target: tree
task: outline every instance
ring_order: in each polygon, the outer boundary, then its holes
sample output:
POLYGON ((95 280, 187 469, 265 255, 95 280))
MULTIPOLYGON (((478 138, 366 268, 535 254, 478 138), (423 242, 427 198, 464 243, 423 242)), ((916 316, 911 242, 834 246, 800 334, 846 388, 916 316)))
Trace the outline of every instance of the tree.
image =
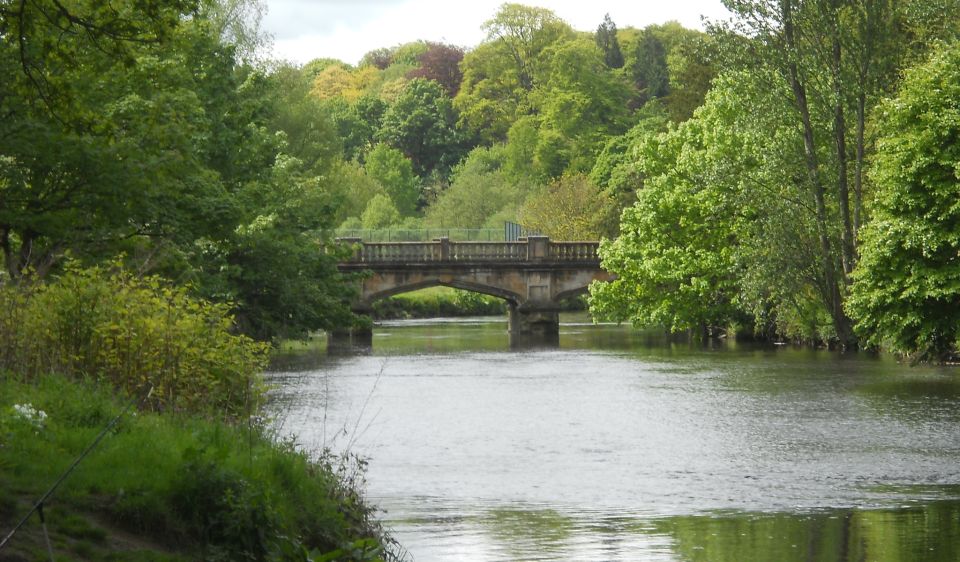
MULTIPOLYGON (((843 303, 857 258, 856 231, 862 217, 863 197, 863 166, 869 149, 864 116, 868 101, 876 96, 883 77, 903 60, 904 52, 923 50, 929 39, 917 37, 917 42, 902 41, 892 44, 885 37, 897 35, 917 25, 909 22, 918 14, 919 1, 896 4, 882 1, 862 0, 850 3, 829 1, 799 2, 791 0, 728 1, 728 6, 740 19, 733 29, 737 33, 729 45, 747 47, 741 61, 769 74, 775 80, 768 89, 778 91, 785 85, 789 94, 785 97, 802 144, 795 158, 803 163, 804 175, 797 179, 806 185, 811 215, 817 234, 819 292, 830 314, 837 339, 842 346, 855 344, 850 321, 846 314, 843 303), (851 125, 850 114, 856 115, 855 125, 851 125), (746 45, 741 36, 753 38, 746 45)), ((952 2, 940 15, 956 24, 959 6, 952 2)), ((935 30, 937 26, 924 24, 925 29, 935 30)))
POLYGON ((603 63, 599 49, 588 40, 578 40, 555 45, 551 50, 549 78, 531 95, 531 105, 536 108, 540 118, 540 143, 538 150, 543 161, 556 160, 556 164, 543 169, 547 178, 557 178, 564 170, 576 173, 589 172, 607 137, 623 133, 628 127, 627 101, 630 95, 629 86, 603 63), (567 153, 547 155, 555 149, 567 153))
POLYGON ((391 198, 383 194, 380 194, 373 197, 364 211, 361 217, 362 224, 364 229, 381 229, 390 227, 399 223, 401 218, 399 213, 391 198))
POLYGON ((515 220, 524 193, 515 182, 510 180, 503 170, 505 159, 504 148, 501 144, 493 147, 479 147, 474 149, 461 164, 454 169, 450 186, 440 193, 436 201, 427 209, 425 223, 431 226, 446 228, 481 228, 486 226, 501 227, 503 220, 515 220))
POLYGON ((379 48, 368 52, 362 57, 359 65, 364 66, 371 65, 383 71, 393 63, 393 55, 390 49, 386 48, 379 48))
POLYGON ((464 125, 485 141, 503 141, 511 124, 530 109, 525 106, 527 95, 536 85, 545 80, 550 57, 546 51, 550 46, 575 38, 573 30, 549 10, 505 3, 493 18, 482 25, 487 34, 486 40, 465 56, 461 66, 464 74, 461 88, 454 102, 464 125))
POLYGON ((667 67, 669 78, 669 93, 663 100, 673 122, 679 122, 691 117, 695 109, 703 104, 705 97, 711 86, 712 80, 716 77, 718 70, 713 60, 713 53, 717 48, 711 36, 695 31, 687 30, 689 34, 684 34, 667 54, 667 67))
POLYGON ((42 275, 55 265, 68 249, 81 256, 102 252, 105 247, 137 235, 168 236, 195 215, 195 204, 217 193, 218 188, 203 171, 193 142, 204 129, 205 119, 188 74, 171 60, 182 18, 187 14, 187 3, 147 1, 134 11, 129 3, 74 2, 68 5, 42 0, 0 4, 0 68, 5 78, 0 85, 0 238, 6 269, 12 280, 29 271, 42 275))
POLYGON ((0 68, 9 79, 0 83, 0 240, 7 271, 13 280, 29 272, 41 276, 56 266, 66 252, 89 264, 121 254, 139 270, 156 272, 189 284, 196 293, 234 306, 242 329, 260 338, 300 335, 345 321, 348 315, 346 286, 336 269, 336 254, 326 233, 337 209, 324 183, 338 151, 331 124, 305 95, 310 81, 294 69, 279 66, 273 78, 239 61, 236 46, 224 42, 224 27, 190 4, 173 2, 58 2, 38 1, 0 4, 0 68))
POLYGON ((345 159, 362 161, 363 157, 372 147, 375 143, 375 137, 382 124, 383 116, 388 106, 380 97, 368 94, 362 96, 352 103, 342 98, 335 98, 327 101, 324 105, 327 114, 336 127, 337 135, 342 143, 343 155, 345 159))
POLYGON ((546 49, 560 40, 573 38, 572 29, 549 10, 514 4, 504 3, 494 17, 482 25, 487 34, 487 41, 496 41, 503 45, 513 61, 513 69, 518 82, 522 88, 529 90, 533 88, 543 66, 547 61, 543 54, 546 49))
POLYGON ((527 229, 545 234, 555 240, 596 240, 608 234, 604 230, 611 201, 602 195, 598 188, 582 175, 564 177, 546 186, 540 188, 524 201, 519 213, 519 222, 527 229))
POLYGON ((640 105, 651 99, 665 97, 669 92, 669 74, 667 64, 667 50, 658 36, 652 29, 646 28, 634 44, 634 48, 627 67, 640 96, 640 105))
POLYGON ((926 63, 909 71, 898 95, 881 106, 878 127, 880 136, 871 175, 876 183, 872 221, 865 227, 862 237, 861 254, 847 306, 859 334, 871 345, 883 346, 916 360, 944 360, 956 354, 960 328, 960 209, 957 204, 960 198, 960 119, 960 46, 956 44, 937 53, 926 63))
POLYGON ((411 81, 385 113, 376 138, 402 151, 411 161, 416 174, 423 177, 435 170, 442 175, 449 173, 450 168, 461 159, 467 148, 464 137, 457 129, 457 117, 450 100, 437 82, 418 78, 411 81))
POLYGON ((368 175, 382 185, 391 200, 401 216, 411 216, 416 212, 420 195, 417 180, 410 161, 402 152, 384 144, 377 144, 368 154, 366 158, 365 169, 368 175))
POLYGON ((598 28, 595 34, 595 41, 598 47, 604 53, 604 61, 607 67, 614 69, 622 68, 624 65, 624 58, 617 37, 617 29, 608 12, 604 17, 604 20, 598 28))
POLYGON ((263 0, 201 0, 201 15, 210 23, 211 31, 223 44, 232 46, 239 61, 250 64, 259 63, 270 45, 271 37, 262 31, 260 24, 267 10, 263 0))
POLYGON ((635 204, 624 211, 619 235, 615 240, 602 242, 600 251, 603 267, 618 277, 614 282, 591 286, 590 307, 596 317, 629 322, 639 327, 662 326, 672 331, 696 330, 703 335, 720 333, 742 316, 738 301, 742 271, 737 255, 744 216, 749 216, 751 207, 740 191, 739 179, 750 173, 749 155, 752 148, 735 127, 725 126, 727 96, 721 97, 715 93, 716 104, 705 106, 698 115, 666 133, 645 139, 635 157, 645 179, 635 204))
POLYGON ((406 75, 410 79, 421 78, 434 81, 441 85, 448 96, 452 98, 457 96, 463 76, 459 63, 464 59, 464 50, 459 47, 438 43, 428 42, 426 51, 419 56, 419 67, 406 75))

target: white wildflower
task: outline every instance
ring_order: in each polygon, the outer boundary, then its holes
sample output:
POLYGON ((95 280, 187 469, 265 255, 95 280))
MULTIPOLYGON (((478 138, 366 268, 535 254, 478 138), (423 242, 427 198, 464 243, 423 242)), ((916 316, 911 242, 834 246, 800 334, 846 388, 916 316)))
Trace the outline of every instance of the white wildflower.
POLYGON ((15 404, 13 407, 15 417, 27 422, 37 428, 42 428, 47 417, 47 413, 42 410, 37 409, 30 403, 24 404, 15 404))

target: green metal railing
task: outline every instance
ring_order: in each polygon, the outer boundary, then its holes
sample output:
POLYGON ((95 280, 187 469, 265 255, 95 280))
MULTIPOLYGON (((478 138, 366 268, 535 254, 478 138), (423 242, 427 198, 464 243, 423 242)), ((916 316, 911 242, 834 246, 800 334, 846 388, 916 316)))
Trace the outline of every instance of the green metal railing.
POLYGON ((423 242, 430 241, 440 238, 448 238, 452 241, 483 241, 500 242, 505 241, 505 229, 462 229, 454 228, 442 229, 379 229, 375 230, 361 229, 337 229, 336 238, 359 238, 366 242, 423 242))

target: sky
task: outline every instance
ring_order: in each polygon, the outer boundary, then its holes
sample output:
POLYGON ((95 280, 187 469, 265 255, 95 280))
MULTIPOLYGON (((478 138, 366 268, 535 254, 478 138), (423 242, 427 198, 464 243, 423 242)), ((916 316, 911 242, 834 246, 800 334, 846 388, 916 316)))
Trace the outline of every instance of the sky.
MULTIPOLYGON (((273 36, 273 57, 301 64, 320 57, 336 58, 355 65, 365 53, 380 47, 390 47, 418 40, 441 42, 472 49, 485 38, 480 25, 494 16, 504 0, 265 0, 268 11, 262 22, 264 30, 273 36)), ((638 27, 675 20, 686 27, 702 29, 701 15, 713 20, 723 19, 729 15, 720 0, 607 0, 602 2, 589 0, 520 0, 520 4, 548 8, 578 31, 594 31, 608 12, 618 28, 638 27)))

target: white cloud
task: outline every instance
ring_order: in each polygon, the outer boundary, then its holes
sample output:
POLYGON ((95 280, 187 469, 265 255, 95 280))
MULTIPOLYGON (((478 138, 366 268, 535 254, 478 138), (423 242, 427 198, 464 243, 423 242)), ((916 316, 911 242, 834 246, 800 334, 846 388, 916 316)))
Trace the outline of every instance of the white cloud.
MULTIPOLYGON (((440 41, 470 48, 483 40, 482 24, 496 13, 503 0, 471 0, 467 2, 444 0, 266 0, 269 10, 264 22, 264 28, 274 36, 274 56, 301 64, 318 57, 338 58, 353 65, 368 51, 418 40, 440 41)), ((643 27, 675 19, 686 27, 701 28, 701 14, 716 20, 728 15, 720 0, 673 0, 669 2, 645 0, 610 0, 603 3, 563 0, 538 0, 524 3, 549 8, 577 30, 594 30, 608 12, 618 27, 643 27)))

